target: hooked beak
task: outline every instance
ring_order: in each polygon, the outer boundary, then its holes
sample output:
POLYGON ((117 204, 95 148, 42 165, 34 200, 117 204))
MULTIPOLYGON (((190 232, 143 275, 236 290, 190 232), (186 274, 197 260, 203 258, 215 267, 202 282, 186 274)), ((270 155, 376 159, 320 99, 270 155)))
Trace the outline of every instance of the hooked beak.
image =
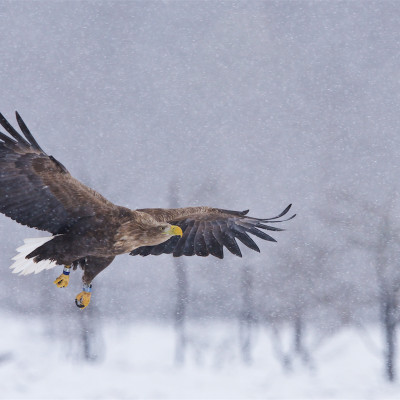
POLYGON ((169 231, 167 231, 167 234, 174 236, 178 235, 178 236, 182 237, 183 233, 181 228, 179 226, 171 225, 171 227, 169 231))

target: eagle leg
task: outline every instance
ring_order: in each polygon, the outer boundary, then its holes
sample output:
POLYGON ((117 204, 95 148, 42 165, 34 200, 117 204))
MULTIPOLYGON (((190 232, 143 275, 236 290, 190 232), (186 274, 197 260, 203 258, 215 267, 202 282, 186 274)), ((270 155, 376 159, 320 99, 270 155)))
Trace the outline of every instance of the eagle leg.
POLYGON ((82 309, 88 306, 90 302, 91 297, 92 285, 90 284, 84 284, 83 287, 83 291, 78 294, 75 299, 76 306, 82 309))
POLYGON ((57 287, 62 288, 67 287, 69 283, 69 277, 71 266, 69 265, 65 265, 67 266, 64 266, 63 272, 59 277, 58 276, 54 282, 54 285, 55 283, 57 287))

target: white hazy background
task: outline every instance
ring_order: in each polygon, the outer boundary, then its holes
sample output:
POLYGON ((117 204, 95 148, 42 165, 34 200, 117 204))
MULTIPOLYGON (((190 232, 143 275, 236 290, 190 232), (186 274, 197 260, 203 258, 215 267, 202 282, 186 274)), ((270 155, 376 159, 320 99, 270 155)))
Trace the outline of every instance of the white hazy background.
POLYGON ((24 238, 42 234, 0 215, 0 398, 125 398, 399 398, 397 337, 399 317, 400 259, 399 179, 400 173, 400 2, 392 1, 11 1, 0 1, 0 110, 14 126, 17 109, 43 149, 63 163, 73 175, 115 203, 132 208, 207 205, 236 210, 250 209, 252 217, 273 217, 291 202, 298 217, 284 225, 288 231, 274 234, 279 243, 260 243, 261 255, 244 249, 242 260, 225 251, 225 260, 186 258, 182 264, 167 255, 146 258, 121 256, 95 280, 91 306, 83 312, 74 306, 74 296, 81 291, 80 271, 73 273, 69 288, 60 291, 51 283, 60 272, 53 270, 26 277, 14 276, 7 268, 24 238))

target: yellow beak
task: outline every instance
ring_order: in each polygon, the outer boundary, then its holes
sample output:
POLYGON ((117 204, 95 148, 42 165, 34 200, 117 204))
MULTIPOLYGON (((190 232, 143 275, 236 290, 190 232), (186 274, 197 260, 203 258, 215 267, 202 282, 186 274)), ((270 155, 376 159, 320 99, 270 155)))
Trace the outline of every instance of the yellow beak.
POLYGON ((182 237, 183 233, 181 228, 179 226, 171 225, 171 229, 167 232, 169 235, 173 236, 177 235, 182 237))

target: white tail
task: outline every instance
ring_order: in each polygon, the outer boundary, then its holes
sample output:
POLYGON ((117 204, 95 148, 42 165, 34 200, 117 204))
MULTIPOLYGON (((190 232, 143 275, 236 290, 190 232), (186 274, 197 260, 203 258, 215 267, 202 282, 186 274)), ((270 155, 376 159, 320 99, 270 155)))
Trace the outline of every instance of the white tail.
POLYGON ((26 256, 39 247, 53 238, 53 236, 49 237, 45 237, 33 238, 24 239, 24 245, 17 248, 18 254, 11 259, 15 261, 10 267, 13 273, 18 273, 21 275, 25 275, 33 273, 37 274, 38 273, 46 269, 51 269, 57 265, 55 261, 47 260, 43 260, 37 263, 34 262, 32 258, 30 259, 26 259, 26 256))

